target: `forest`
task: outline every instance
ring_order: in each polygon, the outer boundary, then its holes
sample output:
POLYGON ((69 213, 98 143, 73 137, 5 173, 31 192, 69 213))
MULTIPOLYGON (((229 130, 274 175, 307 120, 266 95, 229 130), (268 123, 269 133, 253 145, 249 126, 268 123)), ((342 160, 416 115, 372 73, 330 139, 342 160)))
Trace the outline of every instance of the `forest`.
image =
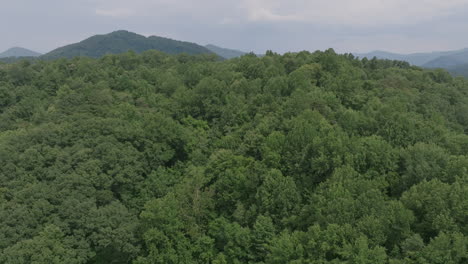
POLYGON ((57 48, 39 57, 40 59, 49 60, 64 58, 72 58, 78 56, 85 56, 95 58, 99 58, 107 54, 120 54, 128 51, 132 51, 139 53, 149 50, 156 50, 170 54, 178 54, 185 53, 190 55, 205 54, 213 53, 209 49, 194 43, 182 41, 156 36, 147 37, 131 32, 123 30, 119 30, 103 35, 95 35, 77 43, 72 44, 57 48))
POLYGON ((269 51, 262 58, 250 53, 227 61, 212 54, 190 55, 169 55, 155 51, 109 55, 97 59, 84 57, 0 63, 0 263, 15 264, 167 263, 260 264, 323 264, 327 263, 372 264, 468 264, 468 81, 442 70, 427 70, 399 61, 360 58, 330 50, 279 54, 269 51))

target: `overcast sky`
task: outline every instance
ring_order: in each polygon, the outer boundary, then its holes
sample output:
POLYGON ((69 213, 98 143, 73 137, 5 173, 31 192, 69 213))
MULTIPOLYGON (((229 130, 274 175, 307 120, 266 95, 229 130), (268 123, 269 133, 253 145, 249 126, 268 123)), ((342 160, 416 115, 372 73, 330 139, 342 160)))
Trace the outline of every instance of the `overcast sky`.
POLYGON ((19 46, 42 52, 47 52, 57 47, 76 42, 95 34, 102 34, 123 29, 146 35, 156 35, 194 42, 201 44, 211 44, 248 51, 263 52, 270 49, 278 52, 325 49, 330 47, 340 52, 365 52, 375 50, 383 50, 404 53, 459 49, 468 47, 468 0, 0 0, 0 52, 13 46, 19 46))

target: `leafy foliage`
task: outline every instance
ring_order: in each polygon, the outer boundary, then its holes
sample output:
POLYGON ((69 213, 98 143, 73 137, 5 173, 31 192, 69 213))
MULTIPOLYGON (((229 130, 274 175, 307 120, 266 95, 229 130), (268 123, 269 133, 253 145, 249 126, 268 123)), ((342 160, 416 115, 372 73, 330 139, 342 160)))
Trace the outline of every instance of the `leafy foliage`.
POLYGON ((468 82, 440 70, 424 70, 399 61, 357 59, 351 54, 339 55, 329 51, 279 54, 271 52, 260 58, 251 53, 225 62, 212 55, 168 55, 155 51, 105 56, 99 59, 81 57, 51 61, 24 61, 0 65, 0 263, 373 263, 467 263, 468 256, 468 82))

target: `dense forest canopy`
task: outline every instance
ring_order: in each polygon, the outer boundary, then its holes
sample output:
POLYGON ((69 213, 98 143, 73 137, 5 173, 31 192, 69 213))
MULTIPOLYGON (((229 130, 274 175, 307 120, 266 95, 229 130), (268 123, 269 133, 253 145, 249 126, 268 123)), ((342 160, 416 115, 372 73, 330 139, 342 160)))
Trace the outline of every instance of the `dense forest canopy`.
POLYGON ((82 58, 0 64, 0 263, 273 263, 420 263, 468 263, 468 82, 440 70, 424 70, 399 61, 357 59, 348 54, 338 56, 332 49, 322 52, 304 52, 279 55, 269 51, 262 59, 252 54, 221 62, 215 55, 168 55, 153 51, 105 56, 99 59, 82 58))

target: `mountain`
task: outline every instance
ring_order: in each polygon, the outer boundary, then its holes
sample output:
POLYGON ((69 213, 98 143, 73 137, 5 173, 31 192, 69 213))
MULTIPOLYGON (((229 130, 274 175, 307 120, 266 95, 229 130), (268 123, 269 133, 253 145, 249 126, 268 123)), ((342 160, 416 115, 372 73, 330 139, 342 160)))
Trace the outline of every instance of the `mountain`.
POLYGON ((423 66, 427 68, 443 68, 447 69, 455 67, 461 65, 468 64, 468 49, 464 49, 454 53, 449 54, 442 56, 441 56, 424 64, 423 66))
POLYGON ((452 74, 456 76, 462 76, 468 78, 468 63, 465 63, 467 64, 463 64, 449 67, 446 69, 452 74))
POLYGON ((405 56, 401 54, 392 53, 384 51, 382 51, 376 50, 378 51, 374 51, 367 53, 355 53, 354 55, 362 58, 366 58, 371 59, 374 57, 378 58, 379 59, 402 60, 401 59, 405 56))
POLYGON ((232 49, 228 49, 219 47, 211 44, 204 46, 211 51, 224 58, 229 59, 239 57, 247 53, 242 51, 232 49))
POLYGON ((40 53, 23 48, 19 47, 13 47, 1 53, 0 54, 0 58, 15 57, 36 57, 41 55, 40 53))
POLYGON ((376 57, 379 59, 384 59, 397 60, 406 61, 413 65, 419 66, 423 66, 426 64, 443 56, 448 56, 456 54, 461 52, 465 50, 457 50, 453 51, 447 51, 437 52, 423 53, 401 54, 382 51, 374 51, 369 53, 365 53, 361 54, 357 53, 355 55, 362 58, 366 57, 366 58, 370 59, 376 57))
POLYGON ((186 53, 191 55, 200 54, 209 54, 213 52, 202 46, 193 43, 181 41, 155 36, 146 37, 138 34, 122 30, 103 35, 96 35, 77 43, 58 48, 42 56, 43 59, 70 58, 77 56, 84 56, 97 58, 107 54, 117 54, 126 52, 130 50, 140 53, 149 50, 156 50, 171 54, 175 54, 186 53))
POLYGON ((363 58, 365 57, 369 59, 376 57, 379 59, 385 59, 406 61, 413 65, 420 66, 426 68, 441 68, 445 69, 455 76, 461 76, 468 77, 468 48, 465 49, 452 51, 425 53, 401 54, 393 53, 382 51, 374 51, 369 53, 359 54, 354 54, 357 56, 363 58))
POLYGON ((8 64, 15 63, 21 61, 28 61, 33 62, 31 61, 36 61, 41 57, 36 57, 27 56, 23 57, 6 57, 0 58, 0 63, 4 63, 8 64))

